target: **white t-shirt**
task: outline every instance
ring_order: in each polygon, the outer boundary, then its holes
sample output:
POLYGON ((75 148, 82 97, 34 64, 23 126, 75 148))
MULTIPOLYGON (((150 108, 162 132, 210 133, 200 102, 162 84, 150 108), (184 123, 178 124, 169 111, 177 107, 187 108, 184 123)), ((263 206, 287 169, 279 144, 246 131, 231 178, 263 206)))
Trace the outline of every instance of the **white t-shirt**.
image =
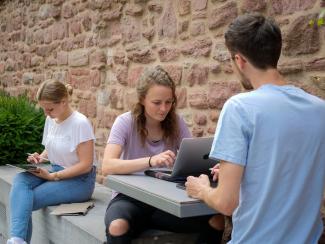
MULTIPOLYGON (((67 119, 60 123, 58 123, 53 119, 47 116, 44 129, 42 144, 44 145, 48 155, 48 158, 52 164, 56 164, 65 167, 69 167, 79 162, 79 160, 76 149, 79 144, 91 140, 95 140, 95 138, 92 126, 88 119, 82 114, 76 111, 74 111, 67 119)), ((95 163, 95 152, 94 157, 93 163, 95 163)))

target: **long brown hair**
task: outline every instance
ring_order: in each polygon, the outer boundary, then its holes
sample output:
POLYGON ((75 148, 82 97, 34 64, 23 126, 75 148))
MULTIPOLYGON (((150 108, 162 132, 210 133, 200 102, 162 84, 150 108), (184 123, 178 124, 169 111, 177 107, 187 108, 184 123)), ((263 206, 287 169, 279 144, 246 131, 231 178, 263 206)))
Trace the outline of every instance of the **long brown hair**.
POLYGON ((149 89, 154 85, 160 85, 171 88, 172 91, 173 101, 171 108, 166 117, 161 123, 161 127, 163 131, 163 139, 168 145, 173 146, 177 142, 179 135, 179 127, 178 118, 176 112, 177 99, 175 91, 175 84, 171 78, 165 70, 160 66, 156 66, 156 67, 146 70, 140 78, 137 87, 138 101, 135 105, 132 111, 133 116, 136 124, 137 131, 140 135, 142 144, 145 145, 145 141, 148 135, 148 132, 145 125, 146 125, 145 109, 141 102, 145 97, 149 89))

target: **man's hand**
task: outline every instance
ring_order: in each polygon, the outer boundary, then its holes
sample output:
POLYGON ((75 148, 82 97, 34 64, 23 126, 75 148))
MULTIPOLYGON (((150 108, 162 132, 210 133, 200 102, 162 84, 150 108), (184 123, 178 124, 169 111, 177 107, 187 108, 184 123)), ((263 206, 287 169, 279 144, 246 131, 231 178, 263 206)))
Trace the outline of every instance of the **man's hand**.
POLYGON ((186 189, 187 194, 191 197, 203 200, 203 194, 204 190, 206 190, 210 188, 210 183, 209 178, 207 175, 203 175, 203 174, 198 177, 191 176, 187 177, 187 182, 185 183, 186 189))
POLYGON ((211 171, 211 175, 213 175, 213 181, 216 181, 218 179, 220 167, 220 164, 219 163, 217 164, 213 167, 211 171))

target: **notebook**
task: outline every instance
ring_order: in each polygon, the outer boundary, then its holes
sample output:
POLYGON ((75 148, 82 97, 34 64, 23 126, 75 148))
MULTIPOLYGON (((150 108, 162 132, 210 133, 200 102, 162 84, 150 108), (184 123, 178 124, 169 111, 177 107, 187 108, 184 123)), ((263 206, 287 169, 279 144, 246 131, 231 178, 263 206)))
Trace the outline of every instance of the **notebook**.
POLYGON ((209 169, 216 165, 218 161, 210 159, 209 155, 213 140, 213 137, 203 137, 201 138, 184 138, 182 141, 178 152, 172 169, 150 169, 145 171, 145 176, 146 175, 164 180, 175 182, 184 182, 189 175, 198 176, 201 174, 205 174, 210 175, 210 171, 209 169))
POLYGON ((76 203, 65 204, 61 204, 54 209, 51 213, 51 215, 62 215, 71 216, 82 215, 86 215, 90 209, 94 207, 94 202, 90 201, 86 202, 76 203))

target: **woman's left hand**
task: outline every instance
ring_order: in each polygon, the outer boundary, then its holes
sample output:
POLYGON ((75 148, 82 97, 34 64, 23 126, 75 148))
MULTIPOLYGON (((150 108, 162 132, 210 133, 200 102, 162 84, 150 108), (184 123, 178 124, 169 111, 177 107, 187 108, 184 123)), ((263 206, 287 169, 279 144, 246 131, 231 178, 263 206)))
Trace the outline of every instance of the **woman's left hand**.
POLYGON ((38 171, 29 172, 31 173, 38 177, 39 177, 46 180, 53 180, 54 178, 52 174, 47 170, 43 168, 38 167, 37 170, 38 171))

